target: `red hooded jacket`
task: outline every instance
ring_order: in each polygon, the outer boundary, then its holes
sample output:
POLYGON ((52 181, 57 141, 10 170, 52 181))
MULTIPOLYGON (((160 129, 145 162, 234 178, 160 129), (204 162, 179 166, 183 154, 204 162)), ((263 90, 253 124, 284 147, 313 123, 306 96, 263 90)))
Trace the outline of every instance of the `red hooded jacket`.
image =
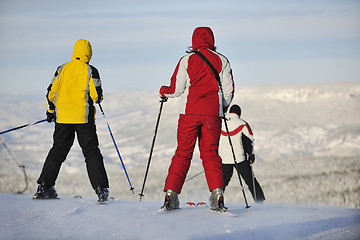
POLYGON ((171 83, 169 87, 165 86, 161 87, 160 94, 164 97, 176 97, 181 96, 179 114, 189 114, 210 115, 223 116, 223 108, 228 107, 232 100, 234 92, 234 84, 230 64, 226 57, 215 51, 214 40, 214 36, 212 30, 208 27, 199 27, 194 30, 192 38, 192 47, 193 51, 200 51, 213 65, 219 74, 223 90, 224 95, 222 96, 218 83, 211 69, 201 57, 192 52, 186 55, 180 59, 171 78, 171 83))

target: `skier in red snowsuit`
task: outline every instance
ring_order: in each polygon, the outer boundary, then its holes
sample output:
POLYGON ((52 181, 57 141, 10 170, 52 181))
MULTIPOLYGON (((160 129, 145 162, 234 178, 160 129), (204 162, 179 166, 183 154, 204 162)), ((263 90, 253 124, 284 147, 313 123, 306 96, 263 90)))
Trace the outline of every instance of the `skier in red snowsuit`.
POLYGON ((221 118, 232 100, 234 92, 234 84, 230 64, 226 57, 217 52, 214 43, 214 36, 212 30, 208 27, 199 27, 194 30, 192 38, 192 47, 190 52, 180 59, 171 78, 171 82, 170 86, 161 86, 160 91, 161 97, 180 97, 180 105, 177 135, 178 146, 172 160, 166 180, 164 190, 166 194, 163 208, 167 210, 179 208, 178 194, 180 194, 187 173, 189 169, 196 141, 198 138, 199 144, 200 156, 205 172, 207 183, 212 195, 211 208, 215 210, 222 210, 226 209, 223 203, 223 192, 224 186, 221 159, 218 154, 219 141, 221 130, 221 118), (199 51, 212 63, 219 75, 223 91, 221 91, 215 76, 211 69, 201 57, 193 52, 199 51))

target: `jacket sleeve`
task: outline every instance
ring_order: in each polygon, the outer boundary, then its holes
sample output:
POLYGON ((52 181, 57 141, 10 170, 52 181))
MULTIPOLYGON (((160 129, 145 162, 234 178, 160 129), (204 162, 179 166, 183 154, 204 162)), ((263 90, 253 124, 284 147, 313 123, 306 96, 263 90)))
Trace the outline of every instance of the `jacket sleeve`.
POLYGON ((102 100, 103 96, 102 94, 103 90, 102 91, 100 76, 98 70, 94 67, 90 65, 91 71, 91 73, 89 81, 89 86, 90 96, 95 103, 99 103, 102 100))
POLYGON ((223 97, 223 103, 222 101, 223 107, 227 107, 230 105, 234 95, 234 90, 235 88, 233 80, 232 71, 229 61, 224 57, 222 59, 222 70, 219 76, 220 76, 220 79, 222 86, 224 96, 223 97))
POLYGON ((165 97, 177 97, 183 94, 186 88, 187 80, 188 82, 189 77, 187 73, 187 69, 188 57, 189 55, 186 56, 180 59, 177 65, 171 78, 171 82, 170 86, 166 87, 167 86, 162 86, 160 89, 160 95, 164 96, 165 97))
POLYGON ((51 113, 54 113, 55 111, 55 97, 57 93, 58 89, 58 81, 62 68, 63 65, 62 65, 58 67, 50 84, 47 89, 47 96, 46 94, 47 102, 47 111, 51 113))
POLYGON ((244 153, 246 153, 249 155, 254 154, 253 141, 254 141, 253 136, 252 130, 247 122, 245 122, 245 125, 243 129, 242 128, 242 133, 241 138, 244 150, 244 153))

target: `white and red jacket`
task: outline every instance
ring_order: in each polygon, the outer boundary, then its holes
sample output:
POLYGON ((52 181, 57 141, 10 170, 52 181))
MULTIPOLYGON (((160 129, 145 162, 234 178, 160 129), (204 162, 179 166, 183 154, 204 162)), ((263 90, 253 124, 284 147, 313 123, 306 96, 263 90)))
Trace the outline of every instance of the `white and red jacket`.
POLYGON ((223 109, 229 106, 232 100, 234 92, 234 84, 230 64, 226 57, 215 51, 213 34, 210 28, 206 27, 200 27, 195 29, 192 39, 192 50, 201 52, 213 65, 219 74, 223 90, 223 97, 220 90, 219 85, 211 69, 201 57, 192 52, 186 55, 180 59, 171 78, 171 83, 169 87, 165 86, 161 87, 160 91, 160 95, 164 97, 176 97, 181 96, 179 114, 186 114, 211 115, 223 116, 223 109))
MULTIPOLYGON (((246 160, 245 151, 249 154, 254 154, 253 145, 253 133, 251 130, 250 126, 235 113, 230 113, 225 116, 228 120, 227 123, 232 145, 234 150, 237 163, 241 162, 246 160)), ((219 154, 222 159, 222 164, 234 164, 234 160, 229 142, 227 133, 224 124, 222 124, 222 128, 221 133, 219 148, 219 154)))

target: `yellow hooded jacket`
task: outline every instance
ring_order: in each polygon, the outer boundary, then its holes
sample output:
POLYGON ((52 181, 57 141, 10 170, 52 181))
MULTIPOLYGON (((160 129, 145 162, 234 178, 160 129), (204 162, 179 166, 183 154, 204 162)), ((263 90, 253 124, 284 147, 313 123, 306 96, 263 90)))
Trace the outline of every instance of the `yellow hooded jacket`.
POLYGON ((51 83, 48 88, 47 99, 47 107, 49 112, 56 113, 56 123, 73 124, 77 124, 90 123, 95 121, 95 111, 94 102, 99 102, 102 98, 102 91, 100 77, 97 69, 89 64, 89 62, 92 56, 92 50, 89 40, 78 39, 75 44, 71 61, 60 66, 57 69, 51 83))

